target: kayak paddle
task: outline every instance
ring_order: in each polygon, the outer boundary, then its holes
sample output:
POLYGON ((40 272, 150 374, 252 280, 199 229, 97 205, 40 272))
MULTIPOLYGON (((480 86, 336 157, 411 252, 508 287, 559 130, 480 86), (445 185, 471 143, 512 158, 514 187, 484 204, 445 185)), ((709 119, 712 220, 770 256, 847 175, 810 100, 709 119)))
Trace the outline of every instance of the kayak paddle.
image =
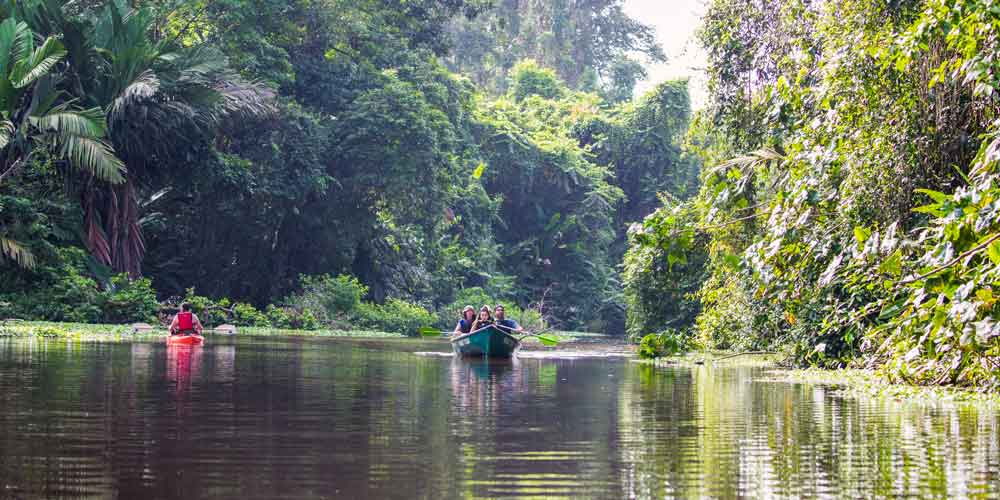
MULTIPOLYGON (((553 346, 558 345, 559 341, 558 338, 550 335, 544 335, 543 333, 552 329, 548 328, 535 333, 526 333, 517 340, 524 340, 525 338, 534 337, 538 339, 544 346, 553 346)), ((520 333, 511 328, 499 325, 493 325, 504 330, 511 334, 520 333)))

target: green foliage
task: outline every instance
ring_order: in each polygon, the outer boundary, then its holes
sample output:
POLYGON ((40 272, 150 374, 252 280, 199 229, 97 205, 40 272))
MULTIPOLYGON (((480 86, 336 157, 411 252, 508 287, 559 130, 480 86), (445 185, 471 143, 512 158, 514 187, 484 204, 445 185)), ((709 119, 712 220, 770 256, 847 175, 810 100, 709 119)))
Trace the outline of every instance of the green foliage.
POLYGON ((197 295, 194 288, 188 288, 183 301, 191 305, 192 311, 199 316, 200 320, 205 327, 213 327, 230 321, 230 315, 227 311, 231 304, 230 299, 224 298, 217 301, 205 296, 197 295))
POLYGON ((30 271, 5 269, 0 302, 9 304, 4 314, 17 318, 40 319, 54 321, 97 322, 102 317, 101 293, 97 282, 89 276, 86 267, 86 255, 82 250, 74 248, 60 248, 51 259, 42 262, 30 271))
MULTIPOLYGON (((2 6, 12 62, 0 76, 9 83, 2 164, 19 168, 0 173, 0 249, 16 263, 50 268, 24 279, 68 287, 65 298, 79 303, 65 310, 19 299, 18 315, 99 319, 106 311, 86 294, 102 292, 114 272, 149 278, 161 297, 189 296, 206 324, 333 324, 349 320, 362 297, 381 304, 392 298, 439 308, 454 301, 455 290, 482 286, 494 298, 522 306, 523 323, 543 323, 537 311, 565 327, 619 330, 624 308, 616 267, 624 248, 625 221, 638 220, 654 209, 658 190, 681 194, 694 172, 677 152, 689 108, 685 82, 671 82, 632 106, 627 99, 641 70, 633 57, 663 58, 650 28, 625 15, 620 1, 602 5, 495 5, 478 0, 384 2, 372 1, 233 0, 129 3, 121 1, 71 4, 32 0, 2 6), (464 40, 453 40, 465 53, 448 54, 452 35, 475 23, 523 11, 524 24, 495 33, 511 50, 489 47, 484 51, 508 59, 486 89, 445 66, 472 53, 464 40), (90 256, 78 273, 42 281, 44 273, 69 273, 51 262, 55 247, 83 247, 90 256), (559 37, 539 46, 529 34, 540 29, 559 37), (321 276, 356 276, 350 284, 321 276)), ((138 290, 135 297, 116 296, 123 309, 117 317, 142 315, 138 290)))
MULTIPOLYGON (((680 210, 691 215, 678 223, 663 217, 653 225, 664 237, 631 240, 630 258, 677 248, 688 257, 707 255, 706 271, 698 297, 702 311, 695 322, 699 338, 707 346, 746 349, 785 345, 797 363, 831 367, 855 365, 880 368, 893 380, 924 384, 957 384, 992 389, 1000 386, 993 292, 1000 255, 993 201, 997 198, 998 109, 988 97, 1000 79, 984 57, 995 45, 991 32, 998 16, 986 2, 931 1, 897 4, 862 0, 819 5, 796 1, 755 3, 742 0, 714 0, 709 7, 701 37, 709 52, 710 110, 694 122, 687 146, 706 162, 700 193, 680 210), (688 245, 689 234, 704 234, 700 244, 688 245)), ((637 265, 628 283, 650 283, 660 271, 637 265)), ((648 307, 656 299, 633 294, 640 306, 648 307)))
POLYGON ((54 36, 46 36, 36 48, 36 35, 22 17, 14 5, 3 5, 0 10, 3 20, 0 24, 0 150, 3 154, 0 163, 0 180, 26 167, 39 150, 55 153, 70 165, 98 178, 121 183, 123 166, 121 161, 104 141, 108 127, 100 108, 79 109, 72 100, 61 96, 58 88, 59 78, 56 67, 67 55, 66 46, 54 36))
POLYGON ((518 61, 530 59, 554 70, 573 89, 593 91, 599 86, 606 88, 609 94, 626 95, 630 98, 639 69, 638 57, 654 62, 663 61, 665 57, 652 27, 625 14, 623 0, 595 2, 493 2, 492 8, 473 19, 455 19, 450 28, 454 38, 455 49, 447 60, 454 70, 470 75, 483 88, 496 95, 505 93, 511 84, 510 74, 518 61))
POLYGON ((302 309, 311 311, 321 323, 329 323, 335 320, 343 319, 354 313, 361 303, 361 298, 367 293, 367 289, 356 277, 347 275, 340 275, 335 278, 329 275, 307 276, 300 276, 301 291, 287 299, 286 302, 302 309))
POLYGON ((524 60, 515 65, 512 71, 510 96, 516 101, 521 101, 530 96, 538 96, 544 99, 557 99, 563 96, 565 89, 553 70, 540 67, 534 60, 524 60))
MULTIPOLYGON (((239 326, 266 327, 272 326, 270 317, 264 313, 258 310, 253 305, 242 303, 236 303, 233 307, 232 321, 234 325, 239 326)), ((281 327, 284 325, 274 325, 281 327)))
POLYGON ((653 359, 661 357, 672 356, 679 354, 689 349, 690 343, 690 335, 673 329, 668 329, 658 333, 654 333, 648 334, 642 337, 639 343, 638 352, 639 357, 645 359, 653 359))
POLYGON ((269 305, 266 310, 266 315, 268 320, 273 327, 277 328, 301 330, 315 330, 319 328, 320 324, 311 310, 291 307, 278 307, 273 305, 269 305))
POLYGON ((625 255, 623 277, 627 310, 626 331, 631 338, 637 340, 648 332, 661 330, 669 326, 676 328, 690 326, 701 311, 696 294, 706 274, 706 240, 705 235, 689 227, 695 219, 695 214, 687 205, 669 204, 646 217, 642 223, 633 224, 629 231, 630 249, 625 255))
POLYGON ((612 184, 609 169, 589 161, 589 153, 572 134, 572 123, 598 114, 599 97, 587 94, 575 94, 563 89, 563 98, 555 100, 533 95, 517 103, 504 97, 483 106, 477 113, 481 121, 480 148, 491 168, 484 174, 486 190, 503 195, 499 213, 504 225, 496 234, 496 240, 501 246, 501 269, 518 277, 516 303, 543 302, 543 312, 571 325, 578 325, 600 314, 602 299, 614 285, 610 259, 610 247, 617 234, 613 217, 616 204, 622 200, 622 191, 612 184))
POLYGON ((107 323, 125 323, 144 322, 155 323, 160 306, 150 280, 146 278, 132 280, 127 274, 119 274, 112 277, 109 285, 101 297, 102 317, 101 321, 107 323))
POLYGON ((431 312, 420 306, 398 299, 390 299, 383 304, 364 303, 357 307, 353 315, 354 323, 361 327, 365 328, 414 336, 418 335, 418 328, 433 324, 435 317, 431 312))
POLYGON ((81 249, 71 248, 58 248, 55 254, 44 260, 34 269, 21 271, 7 270, 3 273, 5 285, 0 291, 0 302, 8 304, 3 314, 10 317, 52 321, 121 323, 144 322, 155 322, 160 307, 149 279, 133 280, 123 274, 112 276, 105 285, 101 286, 90 270, 92 263, 81 249))

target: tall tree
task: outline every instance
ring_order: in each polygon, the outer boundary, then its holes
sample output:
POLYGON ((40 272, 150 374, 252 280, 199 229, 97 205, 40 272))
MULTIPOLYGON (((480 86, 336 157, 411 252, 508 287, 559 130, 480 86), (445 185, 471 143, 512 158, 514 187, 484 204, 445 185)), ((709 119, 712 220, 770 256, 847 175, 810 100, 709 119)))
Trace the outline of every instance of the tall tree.
POLYGON ((532 59, 544 66, 554 68, 561 79, 574 89, 591 91, 601 89, 618 99, 627 94, 630 99, 634 82, 646 74, 634 59, 638 55, 654 62, 666 59, 656 39, 653 28, 626 15, 622 0, 503 0, 495 3, 492 9, 471 20, 456 19, 450 27, 456 48, 447 60, 453 70, 469 74, 475 82, 494 93, 504 93, 510 83, 509 76, 517 62, 523 59, 532 59))
MULTIPOLYGON (((104 181, 121 182, 124 168, 112 149, 103 139, 107 135, 104 117, 98 108, 82 110, 74 106, 59 89, 59 76, 54 70, 65 58, 66 50, 58 40, 51 36, 45 38, 39 46, 35 47, 35 33, 12 11, 7 11, 8 17, 0 25, 0 155, 0 182, 8 180, 22 169, 50 153, 72 166, 104 181)), ((24 243, 10 237, 8 227, 4 226, 0 231, 0 252, 24 266, 29 267, 34 264, 34 256, 24 243)))
POLYGON ((182 47, 175 36, 167 36, 161 31, 152 10, 131 8, 122 0, 109 1, 99 12, 69 16, 58 1, 41 0, 27 3, 24 9, 38 28, 61 33, 67 48, 69 66, 66 70, 66 88, 107 118, 108 135, 127 168, 122 183, 109 187, 99 177, 87 176, 78 184, 85 215, 86 244, 95 257, 115 270, 139 276, 146 248, 140 223, 140 198, 151 193, 191 157, 192 149, 207 148, 225 119, 238 115, 265 113, 270 109, 271 92, 262 86, 246 83, 228 68, 226 58, 215 49, 202 45, 182 47))

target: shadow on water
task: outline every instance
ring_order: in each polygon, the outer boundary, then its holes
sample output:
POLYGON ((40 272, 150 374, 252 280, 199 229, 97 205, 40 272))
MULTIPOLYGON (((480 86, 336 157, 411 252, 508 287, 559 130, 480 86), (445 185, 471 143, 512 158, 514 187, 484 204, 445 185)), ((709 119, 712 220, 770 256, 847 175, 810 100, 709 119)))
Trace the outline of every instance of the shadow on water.
POLYGON ((31 340, 0 340, 0 499, 11 498, 450 498, 543 497, 547 498, 778 497, 828 496, 858 498, 892 496, 997 498, 1000 494, 1000 415, 986 407, 904 405, 894 401, 849 399, 825 387, 767 381, 764 368, 720 366, 658 368, 622 360, 620 346, 604 343, 562 346, 509 360, 469 359, 416 353, 448 347, 437 343, 352 339, 215 339, 200 347, 169 348, 162 343, 86 344, 31 340))

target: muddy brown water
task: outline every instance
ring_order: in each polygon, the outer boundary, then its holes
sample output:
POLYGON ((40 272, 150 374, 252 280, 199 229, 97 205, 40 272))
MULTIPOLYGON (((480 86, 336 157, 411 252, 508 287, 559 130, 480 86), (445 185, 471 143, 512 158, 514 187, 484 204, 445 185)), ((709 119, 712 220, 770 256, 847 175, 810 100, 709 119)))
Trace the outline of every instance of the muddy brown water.
POLYGON ((515 360, 492 362, 452 358, 440 340, 214 338, 205 347, 167 347, 161 342, 109 343, 69 343, 59 340, 0 339, 0 498, 98 498, 151 499, 236 498, 459 498, 532 497, 554 498, 829 497, 865 498, 898 496, 1000 498, 1000 415, 991 407, 938 404, 931 406, 879 399, 849 397, 824 386, 775 382, 763 367, 729 365, 659 368, 629 362, 624 348, 608 341, 592 341, 525 353, 515 360))

